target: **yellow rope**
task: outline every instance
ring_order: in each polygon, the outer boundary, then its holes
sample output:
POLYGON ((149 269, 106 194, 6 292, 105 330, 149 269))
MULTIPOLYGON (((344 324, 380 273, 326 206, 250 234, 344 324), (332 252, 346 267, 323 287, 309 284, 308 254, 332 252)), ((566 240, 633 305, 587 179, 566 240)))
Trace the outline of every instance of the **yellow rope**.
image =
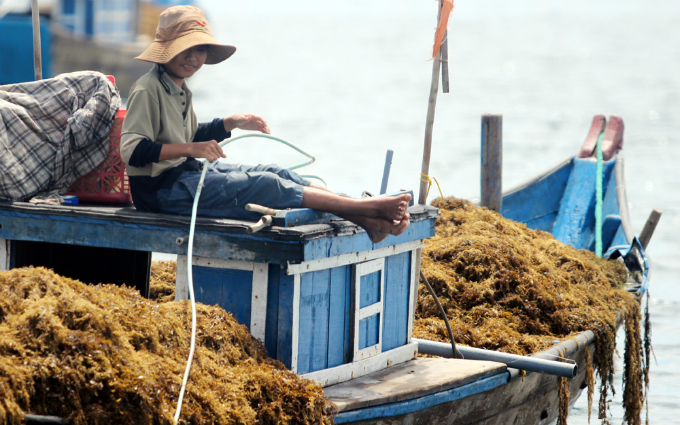
POLYGON ((426 199, 429 194, 430 189, 432 185, 432 181, 433 179, 437 186, 440 193, 441 198, 443 201, 444 197, 442 191, 438 182, 435 177, 431 177, 422 173, 421 174, 421 181, 424 182, 428 183, 428 187, 426 195, 426 199), (427 179, 427 180, 423 179, 423 177, 427 179))

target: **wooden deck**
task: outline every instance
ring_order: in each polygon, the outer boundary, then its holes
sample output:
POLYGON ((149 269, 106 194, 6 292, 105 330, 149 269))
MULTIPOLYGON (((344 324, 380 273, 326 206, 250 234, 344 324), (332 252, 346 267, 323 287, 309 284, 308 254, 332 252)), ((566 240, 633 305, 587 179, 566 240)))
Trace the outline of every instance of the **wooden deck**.
MULTIPOLYGON (((468 360, 435 358, 418 358, 418 359, 379 371, 364 377, 324 388, 324 392, 331 402, 335 403, 338 412, 363 408, 414 399, 431 394, 459 387, 472 382, 495 375, 502 374, 508 369, 505 364, 493 362, 468 360)), ((503 374, 506 381, 509 375, 503 374)))

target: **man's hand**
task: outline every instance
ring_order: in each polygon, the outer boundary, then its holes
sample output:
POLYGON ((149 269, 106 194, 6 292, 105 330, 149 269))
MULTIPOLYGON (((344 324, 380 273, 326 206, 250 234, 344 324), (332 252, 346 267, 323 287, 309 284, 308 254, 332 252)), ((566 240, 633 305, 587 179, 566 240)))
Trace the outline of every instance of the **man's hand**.
POLYGON ((226 158, 226 154, 224 154, 223 150, 215 140, 211 140, 206 142, 194 142, 189 144, 185 144, 189 147, 189 155, 195 158, 204 158, 211 162, 218 160, 220 158, 226 158))
POLYGON ((259 131, 265 134, 270 134, 270 130, 266 122, 262 117, 252 114, 236 114, 223 119, 224 127, 227 132, 231 131, 236 128, 247 130, 259 131))

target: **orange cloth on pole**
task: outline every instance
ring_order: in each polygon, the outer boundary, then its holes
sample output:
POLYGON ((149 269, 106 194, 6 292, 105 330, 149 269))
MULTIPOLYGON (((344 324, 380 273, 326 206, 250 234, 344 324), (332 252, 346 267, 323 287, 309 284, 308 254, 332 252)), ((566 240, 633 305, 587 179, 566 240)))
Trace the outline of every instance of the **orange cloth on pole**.
POLYGON ((444 35, 446 31, 450 14, 454 7, 453 0, 441 0, 443 1, 441 13, 438 26, 436 30, 435 37, 435 41, 433 49, 433 54, 432 58, 436 57, 439 51, 444 35))

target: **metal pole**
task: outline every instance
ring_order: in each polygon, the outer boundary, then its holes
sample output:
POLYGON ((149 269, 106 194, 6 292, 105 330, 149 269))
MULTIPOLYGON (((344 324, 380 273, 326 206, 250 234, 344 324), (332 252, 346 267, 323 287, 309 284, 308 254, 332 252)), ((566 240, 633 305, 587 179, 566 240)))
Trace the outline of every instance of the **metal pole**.
MULTIPOLYGON (((527 371, 536 372, 564 377, 572 379, 578 374, 578 365, 574 364, 534 358, 499 352, 468 347, 457 345, 456 348, 467 360, 478 360, 491 361, 503 363, 510 367, 527 371)), ((433 355, 449 358, 454 358, 451 344, 413 338, 412 341, 418 342, 418 353, 433 355)))
POLYGON ((481 205, 497 212, 501 212, 502 202, 502 115, 496 115, 484 114, 482 117, 482 138, 481 185, 481 205))
POLYGON ((380 194, 384 194, 386 193, 389 176, 392 162, 393 154, 393 150, 388 149, 386 155, 385 163, 382 181, 381 185, 380 194))
POLYGON ((35 80, 41 80, 42 78, 41 46, 40 33, 40 20, 39 13, 38 0, 31 0, 32 18, 33 35, 34 53, 34 58, 35 80))

